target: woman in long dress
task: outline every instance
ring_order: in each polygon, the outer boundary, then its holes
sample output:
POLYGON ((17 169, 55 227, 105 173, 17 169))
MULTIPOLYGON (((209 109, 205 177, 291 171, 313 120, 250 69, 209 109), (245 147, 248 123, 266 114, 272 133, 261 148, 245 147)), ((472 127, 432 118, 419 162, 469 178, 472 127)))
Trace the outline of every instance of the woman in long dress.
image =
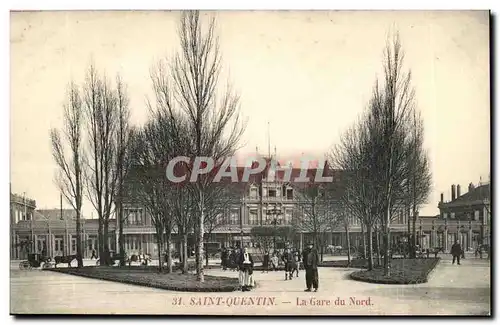
POLYGON ((241 254, 239 256, 239 263, 238 263, 240 275, 240 285, 243 291, 250 291, 252 285, 251 280, 251 276, 253 273, 253 267, 254 265, 252 256, 248 252, 246 247, 244 247, 241 254))

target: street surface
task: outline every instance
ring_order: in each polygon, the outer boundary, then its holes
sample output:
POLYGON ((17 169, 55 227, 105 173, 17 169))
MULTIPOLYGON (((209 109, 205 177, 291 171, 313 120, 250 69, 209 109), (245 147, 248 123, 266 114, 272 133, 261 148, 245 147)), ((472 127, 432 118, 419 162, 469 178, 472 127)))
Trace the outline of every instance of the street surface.
MULTIPOLYGON (((250 292, 214 293, 183 293, 103 281, 39 270, 20 271, 18 267, 19 261, 11 261, 11 302, 10 309, 12 313, 114 314, 198 314, 263 315, 488 315, 490 308, 490 261, 471 258, 464 259, 461 266, 453 265, 447 255, 432 272, 429 283, 416 285, 385 285, 364 283, 350 280, 348 276, 355 269, 319 268, 320 286, 319 292, 302 292, 305 288, 304 271, 300 272, 299 277, 285 282, 283 272, 254 273, 254 277, 258 284, 257 288, 250 292)), ((237 272, 217 270, 206 270, 206 274, 237 277, 237 272)), ((95 265, 95 261, 85 260, 85 265, 95 265)))

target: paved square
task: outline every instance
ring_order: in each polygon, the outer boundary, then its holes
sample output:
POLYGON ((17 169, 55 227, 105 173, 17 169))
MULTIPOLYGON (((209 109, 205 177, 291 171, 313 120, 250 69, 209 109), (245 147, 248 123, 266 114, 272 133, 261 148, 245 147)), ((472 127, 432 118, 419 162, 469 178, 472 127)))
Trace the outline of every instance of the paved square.
MULTIPOLYGON (((353 270, 334 268, 319 268, 320 290, 316 293, 303 292, 305 286, 304 271, 291 281, 285 281, 283 272, 253 273, 259 286, 252 292, 215 293, 183 293, 90 279, 40 270, 22 271, 18 269, 18 263, 13 261, 11 265, 11 313, 47 313, 162 314, 221 314, 244 315, 443 315, 487 315, 490 310, 490 264, 487 260, 466 259, 461 266, 452 265, 450 259, 444 258, 433 272, 428 283, 416 285, 383 285, 364 283, 350 280, 348 276, 353 270)), ((207 274, 237 277, 237 272, 215 270, 208 270, 207 274)), ((85 261, 86 266, 96 262, 85 261)))

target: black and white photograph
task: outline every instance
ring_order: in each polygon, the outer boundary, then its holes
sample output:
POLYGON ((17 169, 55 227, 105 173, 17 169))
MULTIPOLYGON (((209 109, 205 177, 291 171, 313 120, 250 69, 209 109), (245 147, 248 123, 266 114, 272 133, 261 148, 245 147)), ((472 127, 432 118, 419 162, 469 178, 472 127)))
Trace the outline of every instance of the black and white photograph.
POLYGON ((188 315, 257 316, 492 316, 491 266, 492 262, 491 83, 491 12, 487 10, 148 10, 11 10, 9 14, 9 155, 10 159, 9 292, 10 315, 188 315))

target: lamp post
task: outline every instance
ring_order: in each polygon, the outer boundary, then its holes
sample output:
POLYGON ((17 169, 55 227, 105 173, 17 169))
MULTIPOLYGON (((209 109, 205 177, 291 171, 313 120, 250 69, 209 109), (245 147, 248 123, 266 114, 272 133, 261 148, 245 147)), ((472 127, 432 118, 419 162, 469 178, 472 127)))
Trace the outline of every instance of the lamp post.
MULTIPOLYGON (((33 218, 30 218, 30 223, 31 243, 31 252, 34 253, 36 252, 36 244, 35 240, 33 222, 33 218)), ((26 192, 23 192, 23 199, 24 215, 24 219, 28 221, 27 206, 26 192)))
POLYGON ((281 208, 277 209, 279 208, 275 205, 274 206, 272 209, 267 209, 266 212, 267 215, 271 215, 274 217, 273 218, 270 222, 270 224, 274 226, 273 241, 273 249, 276 250, 276 232, 277 226, 279 222, 277 216, 281 214, 281 208))

